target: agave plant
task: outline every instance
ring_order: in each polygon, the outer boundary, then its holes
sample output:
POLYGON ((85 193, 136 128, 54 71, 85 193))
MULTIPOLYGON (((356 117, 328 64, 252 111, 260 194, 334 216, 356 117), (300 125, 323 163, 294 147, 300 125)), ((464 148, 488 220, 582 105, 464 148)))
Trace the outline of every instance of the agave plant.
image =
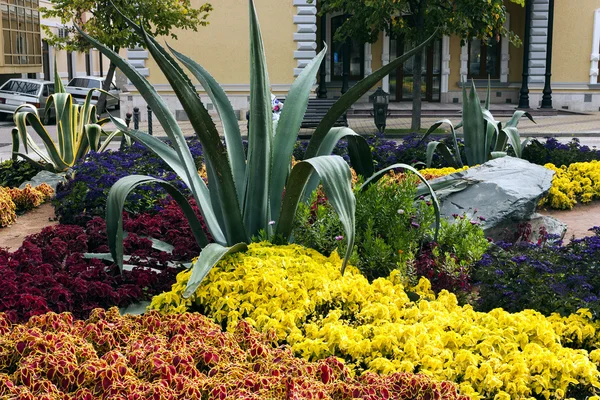
POLYGON ((96 114, 96 107, 90 103, 93 90, 89 91, 82 105, 74 103, 71 93, 67 93, 57 73, 54 80, 55 84, 55 93, 48 98, 44 112, 45 116, 49 115, 51 108, 55 107, 58 143, 55 143, 42 122, 36 108, 29 104, 20 105, 16 110, 13 116, 16 127, 12 129, 13 149, 13 160, 19 156, 45 169, 55 172, 62 172, 72 167, 78 160, 83 158, 90 150, 97 151, 103 151, 114 137, 119 133, 118 129, 109 134, 102 130, 102 125, 110 120, 106 118, 99 120, 96 114), (37 146, 28 132, 27 125, 28 123, 42 140, 46 150, 46 154, 37 146), (42 161, 38 161, 18 151, 22 142, 26 153, 31 149, 42 161), (102 136, 106 137, 101 144, 102 136))
POLYGON ((428 144, 426 151, 426 164, 430 168, 435 150, 439 152, 450 166, 457 168, 463 166, 456 135, 455 129, 462 127, 464 134, 465 153, 468 165, 482 164, 491 159, 506 156, 506 147, 509 142, 515 153, 516 157, 521 158, 523 149, 531 139, 520 140, 517 126, 521 118, 525 116, 535 122, 530 114, 518 109, 513 115, 503 126, 501 122, 496 121, 489 110, 490 100, 490 86, 488 82, 486 102, 482 107, 473 82, 468 96, 466 88, 463 84, 462 122, 455 127, 449 119, 441 120, 432 125, 421 140, 422 142, 441 125, 448 124, 450 128, 454 147, 453 152, 444 144, 434 140, 428 144))
POLYGON ((341 219, 348 245, 342 266, 342 274, 353 247, 355 199, 351 187, 351 173, 347 164, 341 157, 331 155, 334 146, 342 138, 348 139, 352 166, 367 178, 373 174, 373 163, 369 147, 364 139, 348 128, 332 128, 338 117, 381 79, 418 51, 433 38, 364 79, 343 95, 327 114, 313 135, 305 159, 290 169, 293 150, 319 66, 327 51, 322 51, 303 70, 291 87, 277 125, 272 120, 270 88, 262 39, 254 3, 250 0, 250 113, 247 157, 244 152, 236 115, 225 93, 212 76, 196 62, 171 48, 170 53, 138 25, 122 16, 137 33, 170 83, 189 118, 203 149, 208 177, 208 186, 199 176, 182 132, 164 101, 149 82, 134 69, 126 60, 80 30, 80 34, 118 66, 135 86, 156 115, 170 141, 171 146, 141 131, 129 130, 118 121, 114 121, 123 132, 146 146, 165 161, 190 189, 215 243, 209 243, 198 219, 184 196, 167 182, 146 176, 134 175, 120 179, 110 190, 107 202, 107 230, 112 258, 123 269, 123 247, 122 208, 127 195, 137 186, 153 182, 165 188, 181 206, 187 217, 202 251, 192 266, 192 274, 184 295, 191 295, 213 266, 226 254, 244 250, 252 237, 264 233, 281 241, 290 240, 295 212, 299 202, 316 188, 320 181, 329 200, 341 219), (199 81, 215 106, 223 126, 224 144, 195 87, 179 65, 176 59, 199 81))

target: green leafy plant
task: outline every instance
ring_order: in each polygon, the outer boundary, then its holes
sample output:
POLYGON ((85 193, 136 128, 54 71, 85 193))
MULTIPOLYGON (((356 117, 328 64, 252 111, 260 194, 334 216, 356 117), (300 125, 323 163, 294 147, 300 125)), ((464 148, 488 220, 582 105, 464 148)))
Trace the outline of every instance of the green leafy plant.
POLYGON ((23 183, 33 178, 40 170, 38 166, 23 160, 7 160, 0 163, 0 186, 11 188, 14 187, 18 187, 23 183))
POLYGON ((67 93, 58 75, 54 79, 56 92, 48 98, 44 111, 45 115, 49 115, 51 108, 55 108, 58 143, 55 143, 42 122, 36 108, 28 104, 24 104, 17 108, 13 116, 16 127, 12 129, 13 151, 13 161, 19 156, 44 169, 54 172, 62 172, 72 167, 76 161, 83 158, 90 150, 97 151, 103 151, 114 137, 120 132, 116 130, 109 135, 102 130, 101 126, 110 120, 106 119, 98 120, 95 106, 91 104, 92 93, 96 88, 89 91, 82 105, 74 103, 71 93, 67 93), (42 140, 46 150, 45 154, 36 144, 28 132, 27 125, 32 127, 42 140), (22 142, 27 154, 30 148, 42 161, 35 160, 28 155, 18 152, 22 142), (102 144, 101 140, 103 135, 108 135, 102 144))
POLYGON ((495 120, 489 109, 490 101, 490 87, 488 82, 487 95, 484 106, 482 106, 473 81, 471 89, 467 95, 466 84, 463 85, 462 122, 455 127, 449 119, 441 120, 432 125, 424 136, 422 141, 442 125, 447 123, 450 127, 454 150, 450 150, 445 144, 437 141, 428 142, 426 153, 426 164, 430 168, 435 151, 437 150, 450 166, 458 168, 463 166, 455 129, 462 127, 464 134, 464 149, 467 165, 483 164, 491 159, 508 155, 506 149, 509 142, 512 147, 516 157, 521 158, 523 150, 531 139, 520 140, 517 126, 520 119, 524 116, 535 122, 529 113, 519 110, 514 113, 511 119, 504 124, 495 120))
MULTIPOLYGON (((432 226, 435 221, 433 203, 417 197, 417 176, 407 175, 406 179, 398 182, 387 179, 368 186, 362 190, 362 184, 355 187, 356 202, 356 243, 351 260, 352 264, 359 268, 364 275, 371 280, 389 275, 391 271, 397 269, 407 274, 407 264, 413 260, 421 245, 432 238, 432 226)), ((293 233, 296 243, 315 249, 323 254, 328 255, 337 248, 344 250, 344 243, 339 239, 344 231, 322 191, 315 191, 309 204, 302 204, 298 207, 295 226, 293 233)))
POLYGON ((422 47, 409 52, 363 80, 347 92, 330 110, 317 128, 307 150, 307 156, 290 170, 291 157, 317 70, 326 53, 325 49, 306 66, 293 84, 286 98, 286 105, 276 126, 272 120, 270 88, 262 39, 254 3, 250 0, 250 117, 247 158, 244 152, 236 115, 223 90, 206 70, 194 61, 173 49, 169 53, 139 25, 122 16, 137 33, 168 80, 187 114, 203 148, 208 178, 208 185, 200 178, 182 132, 168 107, 149 82, 117 54, 79 29, 79 32, 123 71, 151 107, 170 140, 172 147, 146 133, 129 130, 119 121, 114 121, 125 133, 146 146, 165 161, 189 188, 215 242, 209 244, 198 219, 183 195, 169 183, 155 178, 137 175, 122 178, 112 187, 107 199, 107 229, 112 257, 121 268, 123 264, 123 234, 121 210, 128 193, 137 186, 148 183, 158 183, 178 202, 189 220, 197 242, 203 249, 193 267, 184 296, 190 296, 215 264, 226 254, 245 250, 252 237, 267 236, 288 242, 292 232, 294 215, 300 201, 314 190, 320 181, 329 200, 340 218, 345 234, 347 249, 342 268, 343 272, 353 247, 355 231, 355 199, 352 191, 350 169, 342 157, 330 155, 335 144, 342 138, 348 139, 352 164, 364 176, 373 175, 373 165, 369 147, 365 140, 348 128, 331 128, 339 116, 383 77, 422 47), (214 104, 223 124, 224 143, 193 85, 176 60, 186 67, 202 85, 214 104))

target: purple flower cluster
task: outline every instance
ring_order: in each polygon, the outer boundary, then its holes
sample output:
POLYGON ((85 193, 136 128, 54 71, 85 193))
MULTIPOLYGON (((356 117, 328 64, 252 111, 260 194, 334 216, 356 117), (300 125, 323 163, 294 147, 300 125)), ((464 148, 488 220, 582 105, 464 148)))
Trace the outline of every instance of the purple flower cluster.
POLYGON ((483 311, 488 311, 494 308, 501 307, 511 312, 515 312, 531 308, 548 315, 556 311, 564 315, 572 314, 580 308, 589 308, 595 320, 600 317, 600 305, 597 300, 600 296, 600 276, 596 273, 600 265, 600 226, 589 229, 596 235, 571 241, 568 245, 559 244, 552 246, 523 242, 517 244, 499 243, 491 247, 474 268, 473 280, 479 288, 479 299, 476 307, 483 311))
MULTIPOLYGON (((69 179, 67 183, 59 185, 53 202, 56 214, 61 223, 70 224, 77 224, 83 226, 95 216, 105 216, 106 200, 109 191, 113 184, 121 178, 133 174, 147 175, 165 180, 175 185, 181 191, 187 194, 187 188, 174 172, 167 165, 164 161, 140 144, 135 144, 123 151, 108 151, 100 153, 90 153, 83 162, 73 166, 73 177, 69 179)), ((142 185, 130 194, 124 208, 127 212, 138 213, 157 211, 162 208, 159 201, 167 197, 166 192, 160 187, 153 185, 142 185)), ((189 147, 199 167, 202 161, 202 150, 198 140, 188 140, 189 147)))
POLYGON ((588 162, 594 160, 600 160, 600 149, 592 148, 588 146, 582 146, 579 139, 573 138, 569 143, 561 143, 555 138, 551 137, 547 137, 544 143, 537 140, 532 141, 532 143, 525 148, 523 152, 523 158, 533 163, 541 165, 549 163, 559 166, 563 165, 568 166, 573 163, 578 162, 588 162))
MULTIPOLYGON (((425 161, 427 143, 434 140, 448 141, 448 138, 432 137, 428 137, 425 141, 421 141, 422 135, 415 134, 404 137, 399 141, 386 139, 381 132, 368 138, 367 141, 372 150, 372 155, 375 165, 375 169, 379 170, 397 163, 403 163, 411 165, 416 163, 425 161)), ((333 150, 333 154, 340 155, 349 163, 348 146, 346 141, 340 141, 333 150)), ((294 157, 299 160, 303 159, 308 143, 305 139, 297 142, 294 152, 294 157)), ((435 153, 432 166, 435 167, 443 167, 447 166, 444 160, 435 153)), ((462 148, 462 141, 459 139, 459 147, 462 148)))

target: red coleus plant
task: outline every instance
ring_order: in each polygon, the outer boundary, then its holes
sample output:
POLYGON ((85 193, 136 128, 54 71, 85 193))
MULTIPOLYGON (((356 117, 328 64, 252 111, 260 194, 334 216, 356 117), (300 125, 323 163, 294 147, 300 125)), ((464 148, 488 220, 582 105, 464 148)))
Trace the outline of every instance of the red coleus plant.
POLYGON ((68 313, 59 314, 49 313, 34 317, 26 324, 12 325, 5 315, 0 314, 0 397, 26 399, 84 399, 89 400, 110 398, 145 399, 374 399, 468 399, 457 394, 456 386, 448 382, 437 382, 426 376, 403 373, 381 376, 371 373, 353 378, 344 364, 332 357, 313 363, 294 357, 290 348, 276 345, 274 336, 260 334, 243 321, 233 333, 223 333, 219 326, 200 314, 163 315, 153 312, 140 316, 120 316, 116 307, 107 311, 95 309, 86 321, 76 320, 68 313))
POLYGON ((172 203, 153 216, 146 214, 125 218, 125 229, 130 233, 125 242, 125 253, 133 257, 127 262, 137 267, 120 275, 117 266, 107 261, 85 258, 84 253, 108 253, 105 221, 98 217, 89 221, 85 229, 78 226, 60 225, 45 228, 39 233, 26 238, 21 248, 12 253, 0 249, 0 312, 4 312, 12 322, 26 321, 29 317, 51 311, 59 312, 70 311, 78 318, 86 318, 92 309, 100 307, 126 306, 141 300, 148 300, 154 295, 169 289, 178 270, 172 267, 172 261, 189 261, 201 251, 195 242, 187 221, 176 204, 172 203), (174 250, 170 253, 156 250, 145 236, 153 237, 174 245, 174 250))

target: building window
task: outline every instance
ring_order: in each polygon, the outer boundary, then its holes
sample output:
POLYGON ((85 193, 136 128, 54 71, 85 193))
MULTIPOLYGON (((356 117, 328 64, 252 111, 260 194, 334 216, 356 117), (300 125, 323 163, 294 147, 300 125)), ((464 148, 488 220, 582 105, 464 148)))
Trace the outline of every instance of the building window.
POLYGON ((0 11, 2 17, 4 65, 42 65, 41 41, 40 30, 39 0, 15 0, 8 4, 4 3, 0 4, 0 11))
MULTIPOLYGON (((331 43, 333 43, 331 54, 331 80, 343 80, 343 54, 344 42, 335 42, 333 39, 338 28, 346 21, 344 16, 331 17, 331 43)), ((363 78, 364 74, 364 44, 357 40, 351 39, 349 45, 350 56, 349 79, 352 80, 359 80, 363 78)))
POLYGON ((468 78, 477 79, 487 79, 488 77, 492 79, 500 79, 501 46, 500 43, 493 39, 489 40, 487 44, 478 39, 474 39, 469 44, 468 78))

